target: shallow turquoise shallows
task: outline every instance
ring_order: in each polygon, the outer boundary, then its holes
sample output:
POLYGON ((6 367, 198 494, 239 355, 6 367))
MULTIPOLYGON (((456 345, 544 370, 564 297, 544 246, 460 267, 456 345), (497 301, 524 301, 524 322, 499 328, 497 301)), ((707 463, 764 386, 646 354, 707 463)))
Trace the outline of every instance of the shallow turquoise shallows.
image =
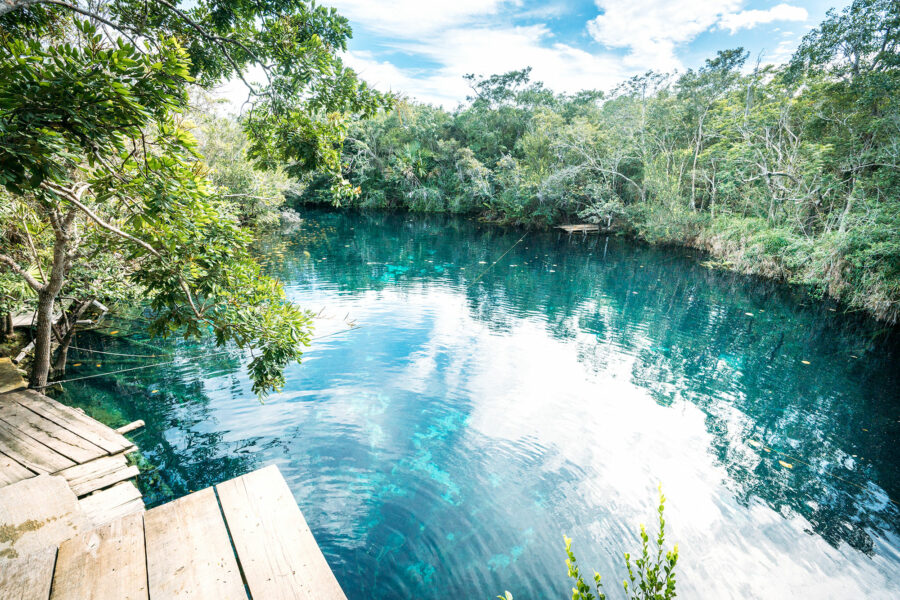
POLYGON ((625 572, 622 553, 639 549, 639 523, 654 527, 658 483, 667 497, 667 540, 679 543, 678 588, 680 598, 900 598, 900 422, 900 350, 896 332, 770 283, 706 268, 702 256, 685 250, 649 247, 613 238, 507 230, 456 218, 308 212, 300 230, 269 239, 262 249, 269 270, 283 280, 291 298, 316 311, 356 321, 359 328, 315 340, 301 365, 288 368, 286 388, 261 404, 252 396, 241 352, 217 353, 212 342, 147 339, 139 321, 120 319, 101 333, 80 336, 76 347, 116 354, 72 350, 66 379, 171 361, 175 362, 66 384, 65 399, 114 424, 143 418, 147 425, 134 438, 147 459, 141 481, 148 503, 156 504, 272 463, 279 465, 338 579, 350 599, 491 599, 509 589, 517 600, 570 598, 562 535, 570 535, 584 572, 600 571, 612 598, 619 597, 625 572))

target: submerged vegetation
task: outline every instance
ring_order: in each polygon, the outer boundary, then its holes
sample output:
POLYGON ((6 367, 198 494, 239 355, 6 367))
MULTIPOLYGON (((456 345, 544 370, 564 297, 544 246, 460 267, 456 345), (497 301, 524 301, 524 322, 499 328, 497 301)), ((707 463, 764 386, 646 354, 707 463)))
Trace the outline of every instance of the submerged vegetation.
MULTIPOLYGON (((857 0, 840 12, 833 11, 805 38, 788 65, 764 65, 740 48, 720 52, 702 67, 679 74, 650 73, 630 79, 608 93, 590 90, 571 95, 557 94, 529 78, 529 69, 486 77, 470 76, 471 102, 452 111, 410 102, 352 125, 343 152, 347 178, 363 191, 358 197, 340 200, 346 206, 474 214, 496 222, 542 227, 573 221, 588 221, 653 242, 689 245, 711 250, 718 265, 802 284, 894 324, 900 316, 900 7, 892 0, 857 0)), ((312 178, 296 202, 333 202, 326 177, 312 178)))

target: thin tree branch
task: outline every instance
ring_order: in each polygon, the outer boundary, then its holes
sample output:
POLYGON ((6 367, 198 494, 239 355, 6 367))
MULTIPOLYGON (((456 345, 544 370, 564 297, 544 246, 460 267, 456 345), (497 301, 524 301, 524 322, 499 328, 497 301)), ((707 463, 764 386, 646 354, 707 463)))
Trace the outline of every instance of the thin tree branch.
MULTIPOLYGON (((60 195, 67 201, 74 205, 99 226, 115 235, 132 242, 144 249, 157 258, 165 260, 161 253, 148 243, 118 228, 102 219, 80 201, 80 194, 54 183, 46 182, 42 186, 60 195)), ((180 286, 184 293, 191 309, 197 318, 202 318, 202 314, 197 308, 189 288, 183 276, 178 276, 180 286)), ((88 188, 84 187, 82 192, 88 188)))
POLYGON ((0 254, 0 262, 4 263, 10 267, 13 271, 22 276, 31 288, 36 292, 41 292, 44 286, 25 270, 21 268, 13 258, 4 254, 0 254))
POLYGON ((42 186, 62 196, 67 201, 76 206, 79 210, 85 214, 93 221, 102 228, 118 236, 128 240, 143 248, 156 257, 162 259, 162 255, 150 244, 132 235, 125 232, 102 219, 81 202, 79 198, 80 194, 77 194, 71 190, 57 184, 45 182, 42 186))
POLYGON ((244 44, 238 40, 232 38, 220 36, 209 32, 197 22, 192 19, 183 11, 165 0, 153 0, 173 12, 205 38, 215 43, 223 53, 226 59, 231 65, 240 79, 254 95, 263 95, 252 85, 246 80, 242 71, 223 44, 223 42, 236 45, 249 55, 262 69, 271 84, 271 79, 267 65, 252 51, 244 44))
POLYGON ((42 282, 46 285, 46 277, 42 267, 40 259, 38 255, 31 235, 27 223, 23 220, 23 228, 25 231, 26 237, 28 241, 31 252, 38 269, 42 282))
POLYGON ((59 0, 38 0, 34 3, 50 4, 62 7, 87 17, 98 21, 118 31, 130 39, 133 45, 137 46, 135 40, 131 37, 130 32, 123 28, 123 26, 107 19, 93 12, 81 8, 70 3, 59 0))

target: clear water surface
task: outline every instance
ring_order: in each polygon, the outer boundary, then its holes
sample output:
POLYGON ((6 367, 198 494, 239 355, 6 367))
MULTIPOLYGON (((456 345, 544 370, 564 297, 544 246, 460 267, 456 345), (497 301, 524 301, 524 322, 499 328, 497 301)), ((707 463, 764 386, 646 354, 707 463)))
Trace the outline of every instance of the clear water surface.
POLYGON ((452 218, 309 212, 301 230, 270 239, 263 249, 269 269, 284 281, 291 297, 309 307, 355 318, 360 328, 316 341, 301 365, 289 368, 286 388, 260 405, 251 392, 239 351, 214 355, 211 343, 145 339, 137 322, 121 320, 99 334, 82 335, 77 346, 132 356, 71 351, 68 378, 175 360, 169 364, 66 384, 65 399, 114 424, 143 418, 148 425, 133 437, 147 459, 141 481, 147 503, 160 503, 271 463, 278 464, 350 600, 402 598, 492 598, 508 589, 520 600, 569 597, 561 536, 569 534, 585 570, 599 569, 613 598, 624 575, 621 553, 638 548, 638 523, 652 524, 658 483, 667 495, 669 539, 681 547, 677 587, 682 598, 900 598, 900 429, 900 353, 895 332, 797 295, 772 283, 706 269, 697 253, 592 236, 531 232, 515 247, 522 233, 452 218))

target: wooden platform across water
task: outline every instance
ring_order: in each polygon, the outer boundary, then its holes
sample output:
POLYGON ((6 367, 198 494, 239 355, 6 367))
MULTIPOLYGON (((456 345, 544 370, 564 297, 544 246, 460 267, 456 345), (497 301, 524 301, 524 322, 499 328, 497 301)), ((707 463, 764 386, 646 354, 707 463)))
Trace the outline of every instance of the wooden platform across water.
POLYGON ((570 233, 599 233, 601 227, 597 224, 570 224, 568 225, 559 225, 558 228, 570 233))
POLYGON ((124 436, 79 412, 29 389, 0 395, 0 600, 145 600, 189 598, 199 600, 264 599, 345 600, 345 596, 319 548, 282 475, 273 465, 145 511, 140 493, 130 480, 138 469, 128 466, 124 455, 135 448, 124 436))

